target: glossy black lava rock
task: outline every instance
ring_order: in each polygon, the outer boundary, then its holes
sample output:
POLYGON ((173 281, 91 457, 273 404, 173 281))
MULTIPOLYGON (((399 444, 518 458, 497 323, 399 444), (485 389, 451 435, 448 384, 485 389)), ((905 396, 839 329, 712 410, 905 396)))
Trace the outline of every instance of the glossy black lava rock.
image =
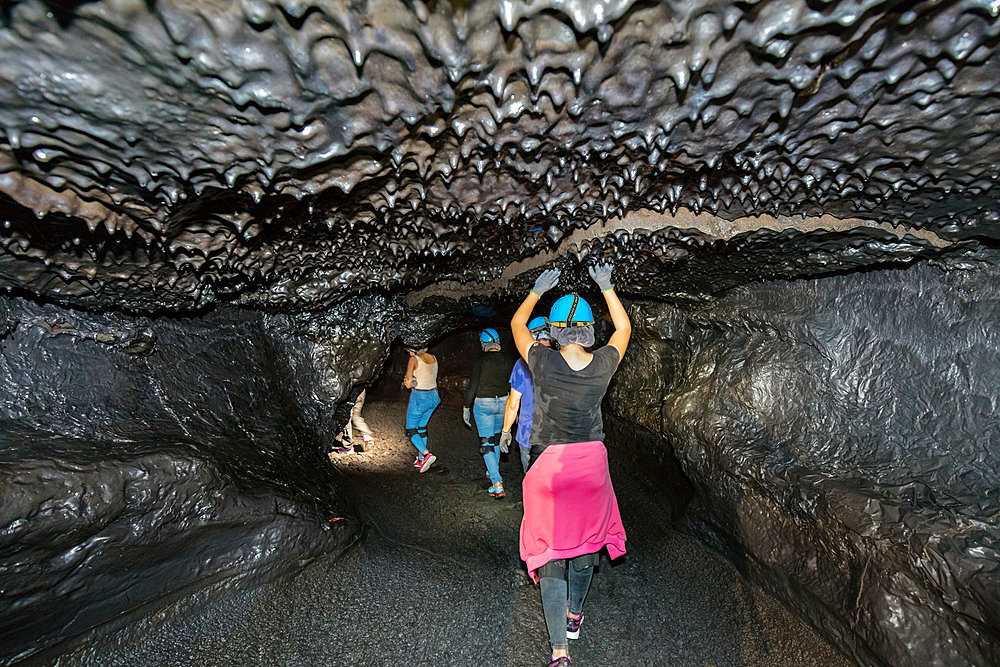
MULTIPOLYGON (((596 258, 614 259, 621 293, 635 299, 636 343, 613 393, 623 432, 646 444, 661 433, 692 483, 694 525, 855 656, 892 663, 996 661, 997 599, 995 272, 1000 169, 1000 5, 990 0, 923 2, 512 0, 490 2, 223 0, 0 1, 0 330, 0 557, 0 637, 4 656, 36 651, 125 612, 145 610, 184 586, 232 575, 273 576, 294 561, 343 548, 353 524, 328 521, 343 505, 321 458, 354 393, 379 372, 395 341, 420 345, 507 313, 545 265, 564 268, 561 289, 592 289, 584 269, 596 258)), ((641 459, 673 463, 657 452, 641 459)))
POLYGON ((1000 467, 1000 427, 996 415, 1000 382, 1000 336, 994 324, 1000 316, 1000 273, 994 265, 947 273, 928 266, 806 281, 772 282, 737 288, 710 304, 680 307, 646 302, 633 303, 634 341, 615 380, 609 404, 622 417, 662 436, 661 446, 673 451, 695 490, 687 511, 689 525, 860 662, 893 665, 987 665, 1000 661, 1000 494, 996 474, 1000 467))
MULTIPOLYGON (((19 0, 0 5, 0 284, 78 305, 124 304, 138 310, 197 308, 223 300, 316 309, 373 287, 410 289, 444 277, 465 281, 493 280, 512 262, 550 250, 581 228, 639 211, 665 213, 664 225, 684 230, 683 213, 706 214, 722 227, 741 218, 747 231, 764 224, 756 216, 833 216, 917 229, 947 239, 1000 237, 997 214, 1000 7, 988 0, 817 2, 803 0, 640 2, 628 0, 503 0, 484 2, 238 0, 127 0, 65 3, 19 0)), ((800 231, 809 225, 799 218, 781 224, 800 231)))
POLYGON ((182 318, 142 318, 116 313, 92 313, 39 305, 20 299, 0 299, 0 640, 0 659, 29 654, 123 615, 150 612, 172 596, 223 578, 257 581, 284 575, 309 557, 340 552, 359 529, 338 491, 324 454, 343 422, 336 410, 356 387, 370 381, 383 363, 391 336, 406 336, 431 319, 404 318, 397 300, 372 298, 319 315, 293 317, 232 310, 182 318))

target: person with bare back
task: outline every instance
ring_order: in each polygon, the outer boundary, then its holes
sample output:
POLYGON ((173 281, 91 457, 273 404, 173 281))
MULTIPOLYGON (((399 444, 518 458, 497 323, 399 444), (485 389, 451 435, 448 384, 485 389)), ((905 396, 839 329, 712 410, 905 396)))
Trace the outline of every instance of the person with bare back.
POLYGON ((410 357, 402 384, 411 392, 406 414, 406 434, 417 450, 417 458, 412 464, 421 473, 426 472, 437 458, 428 450, 427 444, 428 440, 427 425, 432 414, 441 401, 437 391, 438 362, 434 356, 428 353, 426 348, 414 348, 406 350, 410 357))

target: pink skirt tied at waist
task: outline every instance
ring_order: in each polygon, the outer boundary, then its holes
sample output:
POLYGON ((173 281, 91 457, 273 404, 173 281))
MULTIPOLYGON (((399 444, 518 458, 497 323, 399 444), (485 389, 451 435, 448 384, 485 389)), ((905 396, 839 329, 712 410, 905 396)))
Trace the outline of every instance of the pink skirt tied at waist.
POLYGON ((520 532, 520 554, 532 579, 537 582, 537 570, 551 560, 569 558, 597 552, 606 545, 611 559, 624 555, 626 537, 608 468, 607 452, 602 441, 549 445, 531 466, 523 481, 523 498, 524 512, 520 532))

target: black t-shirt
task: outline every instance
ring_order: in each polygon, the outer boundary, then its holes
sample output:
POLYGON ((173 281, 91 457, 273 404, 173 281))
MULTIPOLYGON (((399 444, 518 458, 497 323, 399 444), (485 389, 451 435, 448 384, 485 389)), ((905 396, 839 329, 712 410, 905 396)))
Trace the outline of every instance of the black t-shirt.
POLYGON ((476 398, 493 398, 509 395, 509 377, 514 363, 504 351, 492 351, 490 352, 483 352, 477 356, 473 363, 465 396, 465 405, 471 406, 476 398))
POLYGON ((529 351, 527 362, 533 378, 535 402, 530 440, 531 445, 544 447, 549 445, 604 440, 601 404, 611 378, 619 363, 619 351, 611 346, 605 346, 595 351, 589 365, 578 371, 572 370, 559 352, 542 345, 534 345, 529 351))

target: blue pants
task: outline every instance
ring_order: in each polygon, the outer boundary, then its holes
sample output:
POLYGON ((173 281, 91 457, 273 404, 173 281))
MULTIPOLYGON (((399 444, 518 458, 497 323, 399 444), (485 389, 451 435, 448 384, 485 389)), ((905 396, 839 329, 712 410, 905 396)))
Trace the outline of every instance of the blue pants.
POLYGON ((483 454, 490 480, 492 484, 503 483, 499 470, 499 458, 500 452, 497 437, 502 428, 507 396, 492 398, 475 398, 473 409, 477 430, 483 447, 489 447, 488 451, 483 449, 483 454), (482 442, 485 438, 489 442, 482 442))
POLYGON ((441 401, 436 389, 428 390, 411 390, 406 416, 406 430, 409 438, 421 455, 427 451, 427 424, 432 414, 441 401))

